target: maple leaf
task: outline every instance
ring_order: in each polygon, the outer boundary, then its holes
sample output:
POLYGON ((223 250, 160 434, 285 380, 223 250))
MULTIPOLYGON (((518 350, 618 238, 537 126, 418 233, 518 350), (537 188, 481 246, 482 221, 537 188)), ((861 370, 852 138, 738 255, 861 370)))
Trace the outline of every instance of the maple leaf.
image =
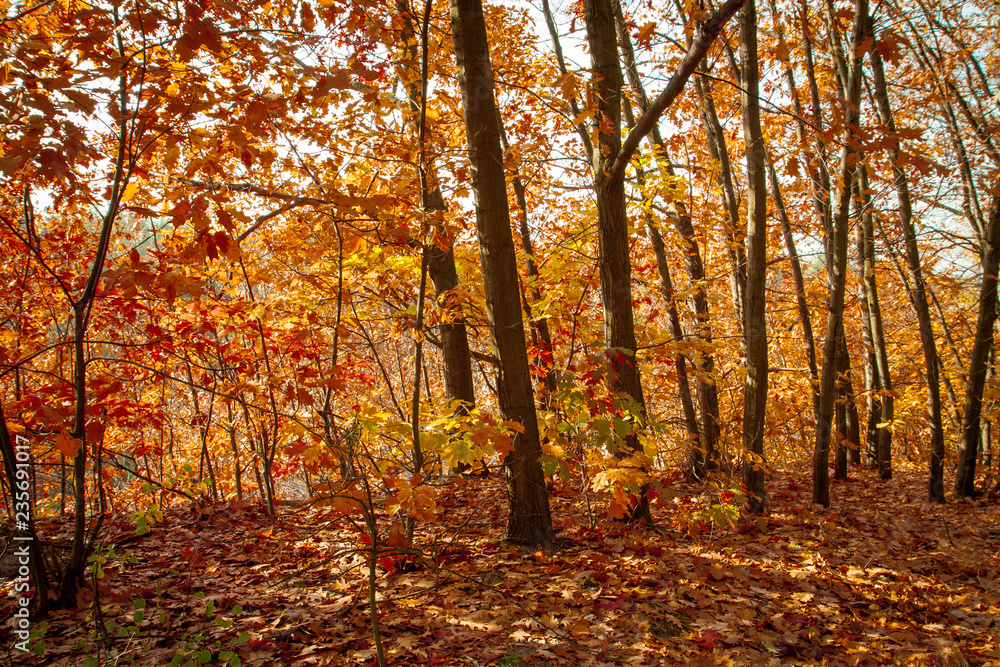
POLYGON ((717 643, 725 640, 725 637, 714 630, 710 628, 703 633, 695 642, 704 649, 709 651, 714 650, 717 643))
POLYGON ((82 440, 72 437, 66 430, 62 430, 56 437, 54 443, 55 448, 67 458, 71 459, 75 457, 82 447, 82 440))
POLYGON ((506 456, 513 452, 513 438, 502 432, 500 432, 493 437, 492 442, 494 451, 502 456, 506 456))

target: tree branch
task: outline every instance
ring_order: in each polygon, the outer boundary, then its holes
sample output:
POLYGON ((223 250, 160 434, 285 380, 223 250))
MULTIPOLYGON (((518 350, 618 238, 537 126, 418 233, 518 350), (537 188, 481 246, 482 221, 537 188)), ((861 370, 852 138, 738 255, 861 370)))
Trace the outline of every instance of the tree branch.
POLYGON ((650 133, 660 117, 681 92, 687 81, 694 72, 727 21, 745 4, 746 0, 728 0, 706 23, 701 26, 698 36, 693 40, 685 56, 677 70, 668 82, 666 87, 650 105, 637 121, 635 126, 623 143, 618 155, 611 164, 609 177, 623 179, 625 170, 628 164, 643 138, 650 133))

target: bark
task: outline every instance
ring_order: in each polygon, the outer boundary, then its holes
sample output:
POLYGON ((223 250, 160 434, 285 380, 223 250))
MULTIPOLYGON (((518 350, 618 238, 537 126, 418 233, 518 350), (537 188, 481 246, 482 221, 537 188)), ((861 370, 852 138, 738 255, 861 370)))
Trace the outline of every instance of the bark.
MULTIPOLYGON (((599 132, 595 154, 594 177, 598 216, 599 268, 604 319, 605 344, 613 371, 612 388, 626 395, 635 403, 633 418, 638 422, 615 453, 618 458, 628 461, 627 466, 645 472, 644 456, 637 434, 646 415, 637 356, 631 286, 631 271, 624 177, 612 175, 612 162, 621 150, 621 90, 623 78, 618 55, 613 0, 584 0, 584 11, 591 57, 597 80, 593 83, 596 107, 596 122, 599 132)), ((648 499, 644 488, 631 511, 630 519, 651 522, 648 499)))
POLYGON ((504 539, 514 543, 542 546, 551 546, 554 536, 544 477, 540 463, 541 449, 526 350, 524 328, 517 286, 518 279, 509 208, 506 195, 505 173, 482 0, 450 0, 451 22, 469 151, 483 279, 492 352, 499 362, 497 384, 500 407, 505 418, 519 423, 523 431, 515 434, 512 453, 505 458, 509 512, 504 539))
POLYGON ((868 304, 869 327, 875 359, 875 374, 878 381, 880 422, 875 423, 875 445, 868 444, 873 451, 874 462, 881 480, 887 480, 892 478, 891 457, 892 423, 894 416, 894 394, 883 323, 877 278, 875 274, 874 229, 866 170, 862 164, 860 175, 859 189, 862 195, 863 207, 859 235, 862 239, 860 261, 864 267, 863 275, 868 304))
POLYGON ((980 292, 975 340, 970 357, 961 440, 959 448, 959 461, 955 484, 955 492, 958 497, 969 497, 975 495, 975 482, 976 466, 980 448, 983 394, 989 367, 989 357, 994 341, 994 325, 997 319, 997 275, 1000 270, 1000 194, 995 194, 988 223, 986 241, 981 260, 983 273, 980 292))
POLYGON ((933 331, 913 219, 907 174, 899 165, 900 145, 897 138, 895 124, 888 95, 883 62, 877 49, 870 49, 872 75, 880 118, 890 137, 888 150, 899 207, 899 218, 905 241, 906 257, 914 308, 916 313, 926 369, 925 374, 927 389, 928 414, 931 428, 931 449, 928 490, 930 501, 940 503, 945 502, 943 474, 944 462, 944 443, 937 349, 933 331))
POLYGON ((761 129, 758 90, 757 20, 755 0, 749 0, 740 11, 740 44, 742 105, 747 168, 748 194, 747 276, 745 310, 746 370, 744 395, 743 443, 748 459, 744 473, 744 483, 747 489, 749 511, 762 514, 765 504, 764 435, 766 416, 768 369, 765 299, 767 230, 766 215, 766 157, 761 129))
POLYGON ((833 417, 835 410, 837 364, 837 355, 843 327, 843 314, 846 286, 848 223, 856 157, 853 146, 857 144, 858 103, 860 98, 861 54, 859 49, 867 29, 868 9, 867 0, 856 0, 854 25, 852 33, 852 56, 847 76, 845 123, 834 209, 831 275, 831 292, 826 336, 824 348, 820 396, 820 412, 817 418, 816 439, 813 463, 813 502, 830 507, 828 461, 833 417))
MULTIPOLYGON (((876 466, 876 452, 878 437, 877 425, 882 421, 882 404, 881 379, 879 374, 872 328, 871 303, 871 294, 868 278, 868 248, 871 237, 866 235, 865 224, 857 224, 855 228, 857 261, 856 270, 859 281, 859 305, 861 312, 862 336, 865 350, 864 359, 865 398, 867 417, 865 431, 864 464, 871 467, 876 466)), ((861 186, 861 173, 864 169, 863 164, 859 169, 859 177, 855 182, 855 199, 856 217, 861 219, 871 214, 861 186), (864 207, 857 202, 865 201, 864 207)))
MULTIPOLYGON (((462 309, 449 307, 449 298, 459 283, 453 248, 453 238, 444 235, 441 226, 428 232, 421 244, 426 246, 428 274, 431 280, 437 305, 448 314, 448 318, 439 325, 446 400, 455 407, 455 414, 467 414, 475 404, 474 384, 466 323, 462 309)), ((404 32, 401 37, 410 62, 422 64, 420 72, 408 73, 406 85, 411 111, 417 116, 421 158, 419 166, 422 206, 432 223, 436 223, 447 209, 442 193, 436 182, 432 168, 425 158, 425 92, 427 84, 426 67, 426 36, 422 30, 423 54, 417 53, 416 32, 412 11, 407 0, 398 0, 397 9, 403 19, 404 32)))

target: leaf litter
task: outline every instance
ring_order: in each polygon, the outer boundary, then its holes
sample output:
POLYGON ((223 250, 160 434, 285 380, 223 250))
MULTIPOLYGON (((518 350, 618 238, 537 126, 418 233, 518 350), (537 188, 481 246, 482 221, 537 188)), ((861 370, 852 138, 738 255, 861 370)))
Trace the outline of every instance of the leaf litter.
MULTIPOLYGON (((469 479, 440 488, 437 522, 417 525, 416 548, 404 558, 382 559, 375 579, 379 624, 388 663, 394 665, 764 665, 1000 665, 1000 507, 986 499, 938 505, 927 503, 925 471, 902 465, 891 482, 879 482, 871 470, 853 469, 851 482, 833 482, 833 509, 812 506, 802 474, 776 473, 769 484, 766 518, 726 528, 691 520, 691 506, 709 503, 701 486, 670 481, 654 506, 655 528, 624 526, 601 516, 591 530, 585 498, 564 492, 550 496, 558 541, 550 552, 526 550, 498 542, 505 518, 502 479, 469 479)), ((114 647, 118 656, 100 664, 167 665, 175 656, 221 664, 219 647, 230 647, 241 665, 325 666, 377 664, 369 613, 367 555, 358 531, 332 510, 305 505, 268 517, 258 507, 230 502, 170 510, 150 534, 137 539, 128 520, 114 521, 103 543, 117 545, 118 560, 108 563, 98 587, 103 621, 133 630, 105 642, 94 630, 92 585, 81 590, 79 609, 52 611, 47 619, 45 655, 13 654, 18 664, 75 666, 114 647), (137 606, 149 612, 136 624, 137 606)), ((3 614, 10 619, 14 606, 13 582, 7 580, 3 614)), ((388 535, 393 516, 381 516, 380 534, 388 535)), ((69 521, 58 526, 68 537, 69 521)))

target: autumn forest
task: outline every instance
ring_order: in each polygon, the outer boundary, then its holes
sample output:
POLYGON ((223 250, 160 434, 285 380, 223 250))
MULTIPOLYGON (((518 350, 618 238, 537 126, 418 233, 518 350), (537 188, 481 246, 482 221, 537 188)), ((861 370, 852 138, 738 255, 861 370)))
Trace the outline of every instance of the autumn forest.
POLYGON ((74 665, 319 665, 1000 664, 1000 383, 996 360, 1000 250, 1000 6, 988 0, 580 0, 420 0, 0 1, 0 520, 1 654, 15 663, 74 665))

